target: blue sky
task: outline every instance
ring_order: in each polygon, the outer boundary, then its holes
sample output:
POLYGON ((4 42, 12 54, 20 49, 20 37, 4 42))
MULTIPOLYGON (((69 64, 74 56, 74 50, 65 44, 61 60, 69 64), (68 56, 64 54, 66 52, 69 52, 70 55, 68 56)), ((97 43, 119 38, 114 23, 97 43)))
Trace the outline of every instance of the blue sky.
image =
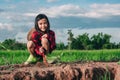
POLYGON ((46 14, 48 17, 50 21, 51 27, 51 29, 55 31, 56 35, 56 41, 58 42, 62 42, 67 43, 67 36, 68 38, 67 31, 69 29, 71 29, 75 37, 78 35, 85 33, 89 33, 90 35, 88 36, 91 36, 100 32, 106 33, 112 35, 111 42, 120 42, 120 0, 0 0, 0 41, 4 41, 6 39, 12 38, 17 40, 18 41, 23 42, 27 42, 26 37, 27 33, 34 25, 34 20, 37 14, 42 13, 46 14))

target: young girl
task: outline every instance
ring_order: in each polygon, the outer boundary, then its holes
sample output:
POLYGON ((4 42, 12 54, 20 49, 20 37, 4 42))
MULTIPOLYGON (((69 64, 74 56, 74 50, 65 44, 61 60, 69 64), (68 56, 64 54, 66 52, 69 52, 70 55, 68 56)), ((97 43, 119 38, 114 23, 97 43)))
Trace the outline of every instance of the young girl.
POLYGON ((42 58, 44 63, 47 65, 47 61, 46 57, 47 59, 46 55, 49 53, 50 53, 56 48, 55 35, 54 31, 50 30, 50 24, 48 19, 46 15, 44 14, 40 14, 36 16, 35 21, 35 27, 31 29, 32 30, 28 33, 27 40, 28 38, 27 48, 30 53, 30 55, 28 59, 25 63, 26 64, 28 64, 34 61, 36 61, 37 58, 38 61, 41 57, 42 58), (34 58, 35 60, 31 60, 34 58))

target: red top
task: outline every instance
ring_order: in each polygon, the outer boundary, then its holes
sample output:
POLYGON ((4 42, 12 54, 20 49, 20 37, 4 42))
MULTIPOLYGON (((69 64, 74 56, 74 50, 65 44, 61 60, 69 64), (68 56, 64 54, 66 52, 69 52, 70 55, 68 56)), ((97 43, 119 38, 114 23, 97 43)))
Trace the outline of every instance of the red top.
MULTIPOLYGON (((40 47, 42 47, 41 40, 43 34, 39 32, 35 31, 34 31, 32 35, 32 41, 34 42, 35 46, 35 50, 36 54, 40 55, 39 54, 42 56, 43 56, 41 52, 39 50, 40 47)), ((50 53, 56 48, 55 35, 54 31, 50 30, 49 30, 47 34, 49 36, 47 38, 49 42, 50 48, 49 46, 49 51, 50 53)))

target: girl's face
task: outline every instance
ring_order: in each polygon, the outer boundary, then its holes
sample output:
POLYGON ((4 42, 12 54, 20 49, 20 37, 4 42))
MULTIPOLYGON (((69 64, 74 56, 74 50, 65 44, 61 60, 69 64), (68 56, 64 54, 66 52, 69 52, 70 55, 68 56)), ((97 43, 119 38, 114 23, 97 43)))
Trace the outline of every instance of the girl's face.
POLYGON ((39 29, 44 32, 46 31, 48 27, 48 23, 46 19, 44 17, 42 20, 41 18, 38 22, 39 29))

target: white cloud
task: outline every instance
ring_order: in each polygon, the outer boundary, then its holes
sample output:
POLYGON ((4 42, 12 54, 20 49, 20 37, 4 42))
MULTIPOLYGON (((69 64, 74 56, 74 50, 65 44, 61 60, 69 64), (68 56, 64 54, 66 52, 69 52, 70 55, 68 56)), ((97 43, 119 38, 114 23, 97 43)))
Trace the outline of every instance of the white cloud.
POLYGON ((56 29, 53 31, 55 31, 56 37, 56 42, 58 43, 62 42, 66 44, 67 44, 67 29, 58 29, 60 30, 56 29))
POLYGON ((28 16, 32 17, 38 14, 36 13, 25 13, 22 15, 27 16, 28 16))
POLYGON ((53 17, 66 16, 77 16, 75 15, 82 12, 80 11, 84 12, 83 11, 78 5, 67 4, 67 5, 56 6, 48 8, 40 8, 40 13, 44 13, 48 15, 49 17, 53 17))
POLYGON ((27 41, 27 33, 23 32, 18 32, 15 37, 16 41, 23 42, 21 43, 26 43, 27 41))
POLYGON ((7 29, 5 30, 12 31, 13 29, 13 28, 11 24, 5 23, 0 23, 0 30, 7 29))
POLYGON ((58 0, 47 0, 47 2, 56 2, 58 0))
POLYGON ((30 16, 34 16, 38 14, 39 13, 44 13, 48 15, 50 17, 58 17, 63 16, 67 17, 65 16, 81 17, 85 17, 98 18, 110 16, 117 15, 119 16, 120 14, 120 4, 94 4, 90 5, 88 9, 87 8, 83 8, 79 6, 81 5, 66 4, 64 5, 56 6, 48 7, 44 7, 40 8, 38 13, 34 12, 36 13, 26 13, 23 15, 30 16))
POLYGON ((120 15, 120 4, 92 4, 90 7, 91 7, 91 9, 90 12, 87 13, 87 14, 90 14, 88 15, 88 18, 89 16, 93 16, 93 17, 105 17, 105 16, 120 15), (95 15, 94 14, 95 14, 95 15), (94 15, 94 16, 93 15, 94 15))
POLYGON ((67 16, 72 16, 81 17, 81 16, 85 17, 98 18, 108 16, 116 15, 120 15, 120 4, 94 4, 90 5, 90 6, 89 10, 84 8, 84 9, 79 6, 80 5, 67 4, 66 5, 56 6, 55 6, 48 8, 40 8, 40 12, 43 13, 44 13, 50 16, 51 17, 67 16))

